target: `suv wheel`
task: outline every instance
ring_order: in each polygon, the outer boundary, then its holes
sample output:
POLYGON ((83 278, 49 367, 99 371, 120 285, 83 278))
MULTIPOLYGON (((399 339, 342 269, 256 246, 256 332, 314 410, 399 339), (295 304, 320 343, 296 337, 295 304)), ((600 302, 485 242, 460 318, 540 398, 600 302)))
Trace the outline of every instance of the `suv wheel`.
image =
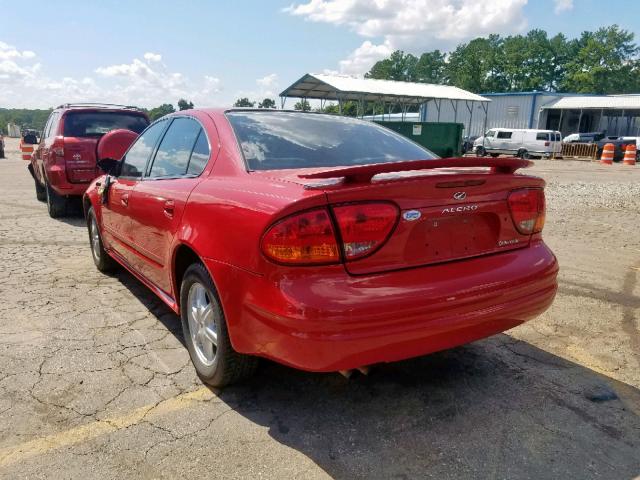
POLYGON ((66 198, 57 194, 51 187, 47 181, 45 184, 46 196, 46 200, 47 204, 48 212, 51 218, 57 218, 65 216, 67 212, 67 203, 68 203, 66 198))
POLYGON ((112 271, 117 267, 116 263, 105 250, 103 246, 97 221, 93 207, 91 207, 87 214, 87 225, 91 249, 93 261, 97 268, 101 272, 108 272, 112 271))
POLYGON ((486 156, 487 153, 485 148, 482 146, 477 146, 475 150, 476 155, 482 157, 486 156))
POLYGON ((241 380, 253 374, 257 365, 258 358, 237 353, 233 348, 231 344, 224 314, 221 307, 218 294, 208 273, 202 264, 194 263, 185 271, 180 290, 180 305, 182 325, 184 338, 196 371, 201 379, 206 383, 216 387, 221 387, 241 380))
POLYGON ((39 183, 38 180, 34 179, 35 187, 36 197, 38 201, 45 202, 47 198, 46 188, 39 183))

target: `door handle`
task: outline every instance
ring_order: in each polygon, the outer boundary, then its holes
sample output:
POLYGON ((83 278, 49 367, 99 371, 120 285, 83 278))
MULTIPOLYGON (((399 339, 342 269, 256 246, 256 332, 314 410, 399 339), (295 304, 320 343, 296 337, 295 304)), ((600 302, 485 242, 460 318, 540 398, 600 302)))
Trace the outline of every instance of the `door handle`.
POLYGON ((163 209, 164 213, 168 218, 172 218, 174 214, 174 212, 175 204, 173 200, 168 200, 164 202, 164 206, 163 209))
POLYGON ((129 194, 126 193, 122 195, 120 200, 122 205, 126 207, 127 205, 128 207, 128 202, 129 194))

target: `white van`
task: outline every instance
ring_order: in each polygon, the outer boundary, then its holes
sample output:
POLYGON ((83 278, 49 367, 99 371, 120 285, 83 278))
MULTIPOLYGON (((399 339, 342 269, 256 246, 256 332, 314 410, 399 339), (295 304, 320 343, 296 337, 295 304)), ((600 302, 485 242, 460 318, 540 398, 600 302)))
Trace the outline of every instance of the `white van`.
POLYGON ((491 128, 485 134, 474 141, 474 152, 480 156, 488 155, 497 156, 501 154, 515 155, 522 158, 543 157, 550 157, 554 154, 559 155, 562 148, 561 133, 557 131, 547 130, 525 129, 491 128))

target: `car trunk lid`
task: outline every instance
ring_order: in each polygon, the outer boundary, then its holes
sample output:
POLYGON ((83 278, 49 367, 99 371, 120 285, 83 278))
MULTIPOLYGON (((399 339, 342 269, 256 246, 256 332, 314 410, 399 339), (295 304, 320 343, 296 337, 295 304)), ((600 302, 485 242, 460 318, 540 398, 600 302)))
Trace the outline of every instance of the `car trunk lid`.
POLYGON ((392 202, 399 206, 399 218, 396 227, 382 246, 366 257, 344 262, 350 274, 369 274, 452 261, 519 248, 528 245, 530 236, 519 233, 513 222, 507 199, 510 191, 525 187, 542 188, 544 181, 534 177, 512 174, 516 169, 529 166, 531 162, 514 159, 466 159, 445 159, 333 169, 301 175, 304 181, 314 180, 319 183, 305 182, 305 188, 323 188, 331 206, 362 202, 392 202))

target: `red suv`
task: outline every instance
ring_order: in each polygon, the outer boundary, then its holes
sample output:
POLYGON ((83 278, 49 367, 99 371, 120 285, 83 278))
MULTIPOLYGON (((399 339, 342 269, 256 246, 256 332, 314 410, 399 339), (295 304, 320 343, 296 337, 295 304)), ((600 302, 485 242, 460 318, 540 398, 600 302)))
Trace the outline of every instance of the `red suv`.
POLYGON ((90 183, 99 173, 96 164, 96 147, 100 138, 109 131, 116 129, 128 129, 140 134, 148 125, 150 121, 145 113, 133 107, 102 104, 64 104, 53 110, 48 119, 42 134, 40 142, 31 158, 31 162, 28 168, 34 178, 36 194, 38 200, 47 202, 49 215, 54 218, 64 216, 67 211, 68 200, 73 197, 81 197, 90 183))
POLYGON ((111 132, 100 144, 100 166, 110 174, 97 178, 85 193, 84 202, 93 260, 101 272, 121 263, 181 317, 185 341, 198 374, 207 382, 220 387, 252 372, 256 355, 309 371, 345 371, 417 356, 480 339, 517 326, 548 309, 556 293, 557 260, 541 238, 545 215, 544 179, 514 172, 533 163, 516 158, 439 158, 416 143, 374 123, 351 118, 311 113, 244 109, 180 111, 156 121, 138 137, 130 132, 111 132), (135 140, 119 162, 126 147, 103 154, 110 140, 120 136, 135 140))

